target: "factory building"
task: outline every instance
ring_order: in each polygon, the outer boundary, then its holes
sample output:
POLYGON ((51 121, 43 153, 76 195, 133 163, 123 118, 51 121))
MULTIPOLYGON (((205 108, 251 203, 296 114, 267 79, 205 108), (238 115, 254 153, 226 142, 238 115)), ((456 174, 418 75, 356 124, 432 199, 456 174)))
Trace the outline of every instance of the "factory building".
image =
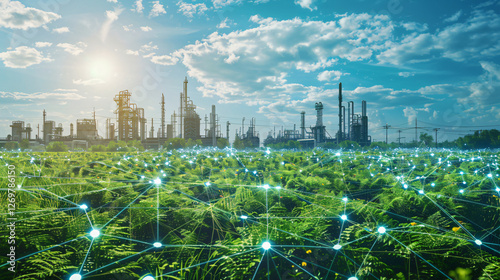
POLYGON ((83 140, 96 140, 97 138, 97 127, 95 119, 81 119, 77 120, 77 138, 83 140))
POLYGON ((26 139, 30 140, 31 138, 31 128, 29 124, 25 127, 24 121, 13 121, 11 126, 10 124, 11 129, 12 127, 11 140, 14 141, 20 141, 24 139, 26 139))
POLYGON ((118 129, 117 134, 118 140, 128 141, 133 140, 144 140, 146 135, 146 119, 144 116, 144 108, 137 108, 136 104, 130 102, 130 98, 132 93, 127 90, 119 92, 114 98, 117 108, 115 111, 117 122, 118 129))

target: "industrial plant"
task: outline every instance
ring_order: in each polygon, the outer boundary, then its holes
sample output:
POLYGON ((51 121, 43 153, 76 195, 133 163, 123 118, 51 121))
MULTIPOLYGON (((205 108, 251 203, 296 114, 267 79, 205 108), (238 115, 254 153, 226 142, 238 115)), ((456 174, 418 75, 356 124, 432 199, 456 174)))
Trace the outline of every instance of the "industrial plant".
MULTIPOLYGON (((124 90, 115 95, 113 100, 116 104, 115 119, 107 118, 105 125, 106 131, 105 135, 99 135, 95 111, 91 118, 76 119, 76 135, 74 129, 74 123, 70 124, 69 134, 64 135, 61 122, 56 127, 56 122, 46 118, 48 114, 44 109, 42 115, 42 126, 38 125, 35 138, 33 138, 31 125, 19 120, 11 122, 12 133, 4 140, 0 140, 0 146, 10 141, 20 142, 25 139, 29 140, 32 145, 47 145, 53 141, 60 141, 72 148, 87 148, 94 145, 106 145, 111 141, 125 141, 138 140, 146 149, 158 149, 163 147, 168 139, 178 138, 195 141, 200 140, 203 146, 217 146, 218 139, 225 138, 229 143, 230 127, 230 122, 226 121, 226 134, 224 138, 215 105, 212 105, 210 114, 204 117, 204 134, 200 134, 201 124, 201 116, 196 112, 197 107, 188 95, 188 81, 186 76, 183 82, 182 90, 179 96, 180 103, 178 109, 171 114, 170 123, 166 122, 165 96, 162 92, 159 104, 161 111, 161 121, 159 125, 154 123, 154 118, 151 118, 149 132, 147 127, 148 123, 144 109, 131 102, 132 92, 124 90)), ((342 97, 342 83, 339 83, 338 104, 338 129, 336 133, 330 134, 323 122, 323 114, 324 106, 322 102, 317 102, 314 107, 316 114, 316 121, 314 126, 307 127, 305 121, 306 111, 301 111, 300 116, 300 131, 295 124, 292 129, 281 128, 276 136, 276 129, 270 132, 263 144, 273 144, 287 142, 291 140, 299 142, 302 147, 312 148, 327 143, 340 143, 347 140, 353 141, 363 146, 370 145, 372 139, 368 134, 368 121, 366 101, 362 101, 361 108, 361 114, 356 114, 354 102, 350 101, 344 105, 342 97)), ((245 118, 243 118, 240 129, 236 129, 233 140, 245 142, 245 147, 257 148, 262 144, 256 128, 256 118, 250 118, 250 123, 245 133, 245 118)))

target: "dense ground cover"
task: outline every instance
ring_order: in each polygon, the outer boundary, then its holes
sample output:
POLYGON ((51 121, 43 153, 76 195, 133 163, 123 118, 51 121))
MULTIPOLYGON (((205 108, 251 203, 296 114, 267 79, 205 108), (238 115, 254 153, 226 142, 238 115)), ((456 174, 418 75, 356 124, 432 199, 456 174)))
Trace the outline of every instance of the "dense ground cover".
POLYGON ((333 150, 244 152, 232 150, 191 149, 166 152, 90 153, 2 153, 0 159, 2 184, 0 193, 1 279, 68 279, 76 273, 84 279, 139 279, 148 276, 163 279, 500 279, 500 215, 498 154, 484 151, 467 152, 446 150, 407 150, 354 152, 333 150), (16 173, 16 274, 7 270, 9 223, 7 173, 13 165, 16 173))

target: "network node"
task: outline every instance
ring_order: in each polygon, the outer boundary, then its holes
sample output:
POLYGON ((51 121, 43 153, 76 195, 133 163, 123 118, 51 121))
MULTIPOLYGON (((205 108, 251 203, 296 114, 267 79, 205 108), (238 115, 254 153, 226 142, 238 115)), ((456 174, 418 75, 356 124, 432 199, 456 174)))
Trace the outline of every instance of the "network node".
POLYGON ((158 242, 156 242, 152 245, 157 248, 158 248, 162 246, 162 243, 158 242))
POLYGON ((349 280, 358 280, 358 278, 354 276, 349 278, 347 279, 349 280))
POLYGON ((497 187, 495 190, 495 191, 500 192, 500 188, 497 187))
POLYGON ((161 184, 161 180, 158 176, 155 180, 154 178, 154 184, 158 185, 161 184))
POLYGON ((80 205, 80 207, 83 211, 84 210, 88 209, 88 206, 85 204, 81 204, 83 205, 80 205))
POLYGON ((379 227, 377 231, 381 234, 384 234, 386 232, 386 228, 384 227, 379 227))
POLYGON ((90 235, 91 237, 96 238, 100 235, 100 231, 96 229, 93 229, 90 233, 90 235))
POLYGON ((76 274, 71 275, 69 279, 70 280, 81 280, 82 278, 80 274, 76 273, 76 274))
POLYGON ((488 174, 487 177, 492 178, 492 174, 488 174))
POLYGON ((422 190, 417 191, 420 193, 418 194, 424 194, 424 191, 422 190))
POLYGON ((459 193, 463 194, 465 192, 463 191, 465 190, 461 189, 460 188, 459 193))
POLYGON ((266 190, 270 188, 271 187, 267 184, 263 185, 263 188, 266 189, 266 190))
POLYGON ((403 185, 404 189, 407 189, 409 187, 407 186, 409 185, 405 184, 403 185))
POLYGON ((155 278, 149 275, 145 277, 144 276, 143 280, 155 280, 155 278))
POLYGON ((210 182, 206 182, 203 184, 207 187, 208 187, 212 184, 210 182))
POLYGON ((436 184, 435 183, 431 183, 431 186, 434 187, 435 187, 436 184))
POLYGON ((345 197, 341 199, 345 202, 349 201, 348 200, 348 199, 349 198, 345 197))
POLYGON ((241 215, 240 218, 245 220, 246 219, 249 217, 245 215, 241 215))
POLYGON ((341 246, 343 245, 337 244, 333 246, 333 249, 338 250, 339 250, 343 247, 341 246))
POLYGON ((478 245, 480 245, 478 246, 482 245, 482 241, 478 239, 477 238, 474 242, 478 245))
POLYGON ((341 216, 341 219, 345 221, 346 219, 347 221, 347 216, 345 214, 341 216))
POLYGON ((282 188, 279 186, 274 187, 279 190, 280 189, 282 188))
POLYGON ((271 244, 270 243, 266 241, 266 243, 265 241, 262 245, 262 248, 265 250, 267 250, 271 248, 271 244))

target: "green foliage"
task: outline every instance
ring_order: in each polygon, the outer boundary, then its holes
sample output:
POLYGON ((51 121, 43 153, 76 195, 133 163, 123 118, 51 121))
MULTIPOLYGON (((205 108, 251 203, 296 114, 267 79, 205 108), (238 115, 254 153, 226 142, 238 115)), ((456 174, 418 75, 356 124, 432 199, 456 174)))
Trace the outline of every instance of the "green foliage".
POLYGON ((496 148, 500 148, 500 131, 495 129, 490 130, 486 130, 476 131, 471 135, 467 135, 463 137, 459 137, 456 141, 459 148, 466 149, 479 149, 488 148, 492 149, 496 148))
POLYGON ((50 142, 48 146, 46 147, 46 151, 49 152, 67 152, 69 148, 62 142, 56 141, 54 142, 50 142))
POLYGON ((30 143, 28 139, 24 139, 19 142, 19 146, 23 151, 28 149, 30 145, 30 143))
POLYGON ((186 141, 182 138, 174 138, 170 139, 165 142, 165 146, 167 149, 168 150, 173 150, 183 148, 187 147, 186 146, 186 141))
POLYGON ((19 149, 19 143, 15 141, 10 141, 5 144, 5 149, 9 151, 15 150, 19 149))

